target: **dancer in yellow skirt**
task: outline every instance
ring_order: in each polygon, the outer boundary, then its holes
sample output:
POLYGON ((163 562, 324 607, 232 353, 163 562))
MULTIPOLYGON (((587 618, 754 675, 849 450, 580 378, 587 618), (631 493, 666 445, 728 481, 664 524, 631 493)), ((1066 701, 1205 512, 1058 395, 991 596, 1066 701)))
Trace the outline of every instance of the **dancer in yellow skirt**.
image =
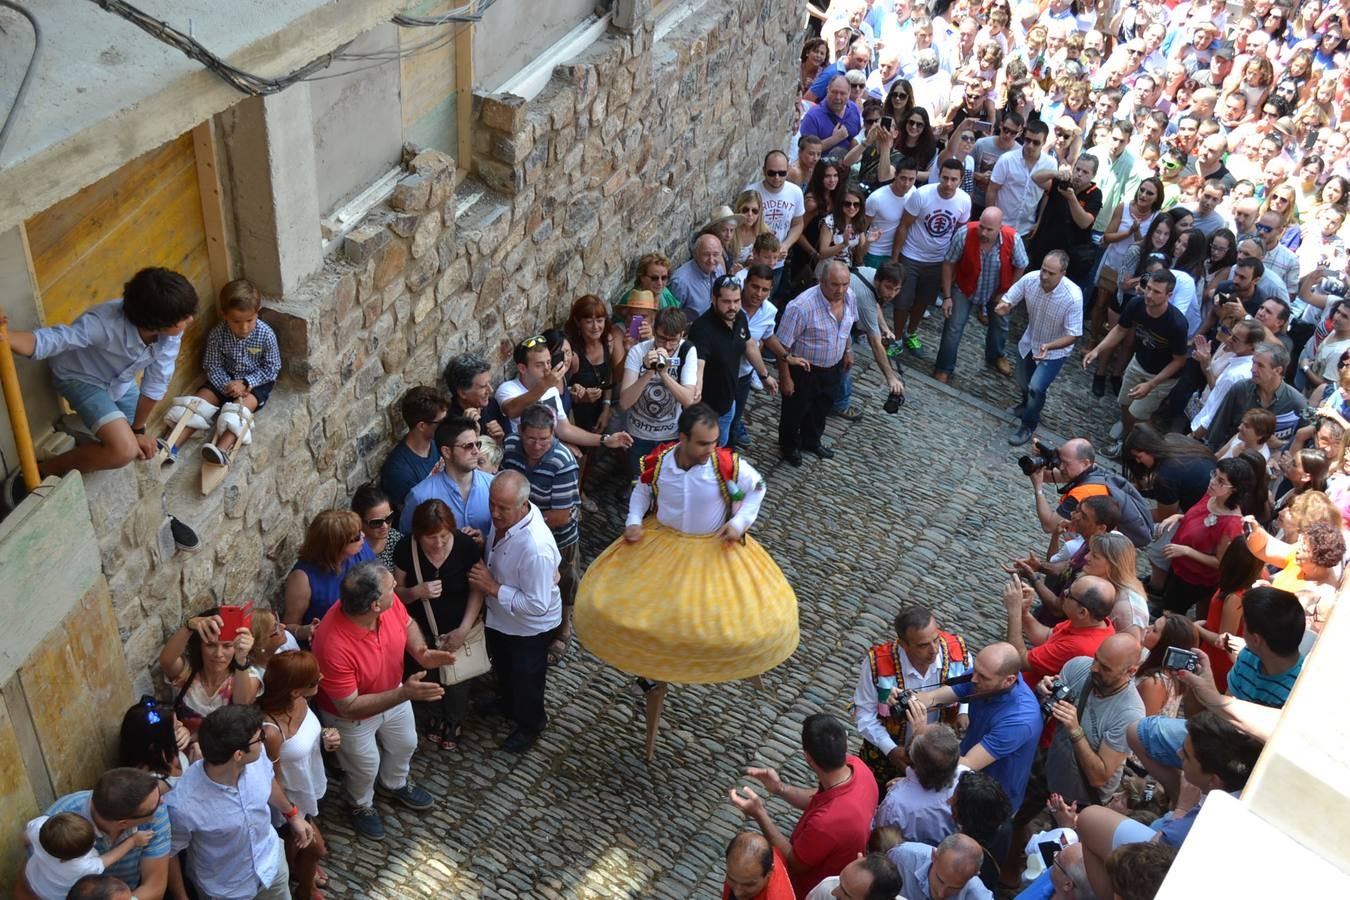
POLYGON ((592 563, 580 585, 573 626, 579 640, 593 654, 617 668, 657 683, 648 689, 648 754, 649 758, 667 682, 712 683, 756 677, 789 657, 799 641, 797 602, 793 590, 772 558, 746 531, 754 524, 766 490, 758 471, 729 450, 717 447, 718 427, 716 412, 699 403, 681 413, 678 442, 657 448, 643 460, 641 476, 631 495, 626 531, 592 563))

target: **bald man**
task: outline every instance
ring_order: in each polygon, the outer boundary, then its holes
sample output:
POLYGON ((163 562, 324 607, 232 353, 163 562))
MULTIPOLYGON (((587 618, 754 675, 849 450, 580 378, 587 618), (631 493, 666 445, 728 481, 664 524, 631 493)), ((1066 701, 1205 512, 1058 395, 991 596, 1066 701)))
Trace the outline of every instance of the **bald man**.
POLYGON ((781 856, 763 835, 757 832, 743 831, 734 836, 726 850, 726 875, 721 900, 793 900, 794 892, 788 872, 781 856))
POLYGON ((1008 329, 1006 317, 996 316, 988 320, 991 307, 1024 273, 1028 262, 1028 255, 1022 240, 1015 230, 1004 225, 1002 210, 992 206, 985 209, 977 221, 968 223, 954 233, 942 266, 940 297, 945 321, 933 375, 935 379, 947 383, 954 371, 959 344, 971 312, 976 311, 981 321, 988 321, 985 342, 985 363, 1006 377, 1012 374, 1012 363, 1004 356, 1008 329))
MULTIPOLYGON (((1130 634, 1115 634, 1100 643, 1093 657, 1081 656, 1065 664, 1058 678, 1068 690, 1068 697, 1055 703, 1051 711, 1056 729, 1044 762, 1048 791, 1063 796, 1065 804, 1107 803, 1119 784, 1128 750, 1127 733, 1130 725, 1142 719, 1146 711, 1133 681, 1140 661, 1140 643, 1130 634)), ((1049 697, 1056 679, 1048 676, 1036 688, 1042 698, 1049 697)))
POLYGON ((687 316, 691 322, 708 310, 712 301, 714 283, 719 276, 725 273, 725 258, 720 240, 714 235, 706 234, 699 237, 694 245, 692 258, 675 270, 671 277, 668 288, 679 301, 687 316))
POLYGON ((540 510, 530 500, 530 484, 524 473, 507 469, 495 477, 489 492, 489 510, 492 526, 485 543, 485 560, 475 563, 469 574, 470 586, 485 595, 487 649, 497 675, 499 698, 484 709, 506 716, 516 726, 500 747, 508 753, 523 753, 534 744, 549 720, 545 708, 546 657, 552 632, 562 622, 562 600, 556 577, 561 557, 553 535, 540 510))
MULTIPOLYGON (((1020 804, 1025 791, 1043 724, 1038 703, 1031 689, 1021 676, 1021 657, 1013 646, 1003 641, 987 646, 975 656, 971 682, 919 693, 914 702, 924 710, 969 700, 969 724, 960 746, 961 754, 960 764, 974 770, 982 770, 998 781, 1008 793, 1015 810, 1020 804)), ((910 718, 923 721, 927 714, 910 718)), ((927 730, 925 724, 917 730, 927 730)))
POLYGON ((963 833, 956 833, 945 838, 936 848, 918 842, 905 842, 891 849, 887 854, 899 871, 902 881, 902 896, 908 900, 983 900, 994 896, 978 878, 983 856, 983 849, 974 839, 963 833))
POLYGON ((1093 655, 1104 640, 1115 633, 1111 618, 1115 600, 1115 589, 1111 582, 1097 576, 1078 576, 1061 599, 1065 620, 1050 628, 1039 622, 1031 612, 1036 596, 1030 585, 1014 574, 1005 587, 1002 598, 1007 615, 1007 640, 1019 653, 1027 683, 1034 686, 1044 679, 1058 674, 1067 663, 1074 658, 1093 655))

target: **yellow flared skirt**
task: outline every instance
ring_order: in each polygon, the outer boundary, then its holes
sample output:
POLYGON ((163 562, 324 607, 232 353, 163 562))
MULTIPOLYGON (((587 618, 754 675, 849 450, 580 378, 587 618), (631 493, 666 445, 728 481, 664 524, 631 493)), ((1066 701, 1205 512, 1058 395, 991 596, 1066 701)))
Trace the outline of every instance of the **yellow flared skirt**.
POLYGON ((798 607, 794 591, 771 556, 750 536, 742 543, 729 544, 714 535, 689 535, 662 526, 652 516, 644 525, 643 539, 635 545, 618 538, 591 564, 580 584, 574 615, 574 631, 581 643, 597 657, 623 671, 654 680, 681 683, 714 683, 754 677, 774 667, 790 656, 799 644, 798 607))

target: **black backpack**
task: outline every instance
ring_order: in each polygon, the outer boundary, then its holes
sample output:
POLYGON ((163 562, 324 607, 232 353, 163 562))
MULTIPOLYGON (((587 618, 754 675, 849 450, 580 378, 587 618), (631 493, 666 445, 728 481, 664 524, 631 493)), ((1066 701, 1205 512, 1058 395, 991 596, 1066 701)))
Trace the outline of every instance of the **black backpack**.
POLYGON ((1154 536, 1153 508, 1140 493, 1133 483, 1119 473, 1098 469, 1096 473, 1107 487, 1111 497, 1118 503, 1121 511, 1121 517, 1117 530, 1128 537, 1137 548, 1142 549, 1152 541, 1154 536))

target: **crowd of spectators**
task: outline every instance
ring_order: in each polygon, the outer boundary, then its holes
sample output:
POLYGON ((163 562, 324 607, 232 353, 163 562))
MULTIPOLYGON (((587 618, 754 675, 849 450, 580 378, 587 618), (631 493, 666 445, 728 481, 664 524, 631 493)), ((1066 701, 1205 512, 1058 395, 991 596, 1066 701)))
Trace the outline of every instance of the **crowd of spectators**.
MULTIPOLYGON (((1113 428, 1110 446, 1036 444, 1021 462, 1048 545, 1006 562, 1006 639, 977 649, 923 605, 905 604, 862 661, 853 703, 859 753, 843 720, 817 713, 802 723, 802 754, 815 784, 790 786, 770 767, 745 771, 763 791, 802 812, 789 830, 754 786, 732 787, 728 800, 756 824, 727 846, 725 897, 978 898, 1004 888, 1025 897, 1151 897, 1211 790, 1240 793, 1313 644, 1337 600, 1350 507, 1350 325, 1344 240, 1350 191, 1350 85, 1344 72, 1346 4, 1257 0, 1240 13, 1212 0, 937 0, 838 0, 811 5, 812 35, 802 44, 795 136, 764 154, 761 174, 689 236, 687 262, 648 251, 614 306, 589 293, 576 299, 565 322, 515 343, 505 381, 489 359, 470 353, 450 359, 439 384, 412 387, 399 403, 406 430, 373 482, 311 520, 276 611, 211 608, 187 617, 159 657, 169 703, 147 695, 124 715, 118 767, 29 823, 23 897, 319 897, 325 844, 316 821, 331 775, 338 775, 356 834, 384 839, 375 793, 420 812, 439 800, 408 777, 413 752, 460 753, 466 722, 497 715, 512 725, 502 751, 526 753, 547 726, 546 673, 571 653, 571 612, 581 575, 580 530, 599 507, 588 482, 636 477, 642 457, 677 437, 681 412, 700 406, 718 422, 720 445, 751 448, 747 418, 777 409, 777 455, 791 467, 836 456, 823 440, 826 417, 860 418, 852 377, 855 342, 868 345, 894 414, 906 398, 899 360, 923 361, 922 321, 942 317, 932 377, 950 384, 972 317, 985 331, 983 359, 993 378, 1017 378, 1012 446, 1033 440, 1051 384, 1076 353, 1113 428), (485 652, 494 671, 491 690, 456 669, 485 652), (1008 346, 1012 317, 1026 318, 1017 344, 1008 346)), ((184 431, 148 438, 144 424, 166 388, 195 297, 182 275, 157 269, 137 273, 123 293, 71 325, 7 336, 19 355, 51 359, 58 387, 96 439, 44 464, 44 475, 176 458, 184 431)), ((204 366, 207 388, 172 405, 197 430, 221 413, 203 456, 221 466, 245 443, 281 366, 252 285, 235 281, 225 291, 204 366)), ((175 543, 190 553, 200 542, 175 518, 175 543)), ((7 507, 23 498, 15 477, 0 494, 7 507)))

